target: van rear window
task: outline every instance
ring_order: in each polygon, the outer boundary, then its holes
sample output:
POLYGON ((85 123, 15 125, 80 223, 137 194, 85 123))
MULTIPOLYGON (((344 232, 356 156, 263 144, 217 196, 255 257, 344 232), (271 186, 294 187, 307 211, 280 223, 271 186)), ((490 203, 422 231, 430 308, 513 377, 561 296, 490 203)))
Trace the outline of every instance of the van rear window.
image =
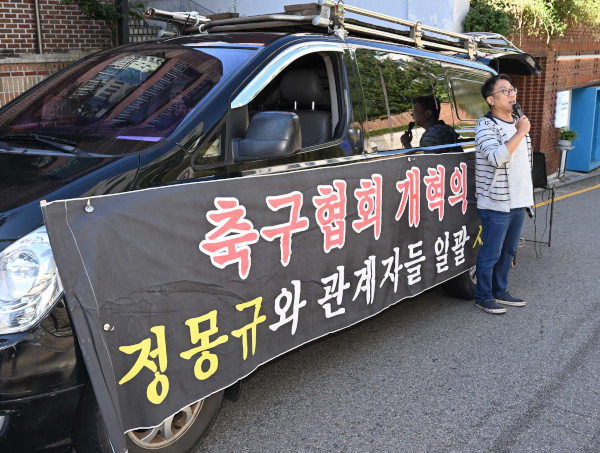
POLYGON ((252 48, 232 48, 226 47, 194 48, 172 45, 141 47, 132 50, 103 52, 74 64, 23 96, 0 113, 0 141, 2 136, 34 134, 54 137, 76 143, 79 149, 89 153, 116 154, 138 152, 167 137, 184 119, 190 112, 211 97, 223 83, 252 57, 256 50, 252 48))

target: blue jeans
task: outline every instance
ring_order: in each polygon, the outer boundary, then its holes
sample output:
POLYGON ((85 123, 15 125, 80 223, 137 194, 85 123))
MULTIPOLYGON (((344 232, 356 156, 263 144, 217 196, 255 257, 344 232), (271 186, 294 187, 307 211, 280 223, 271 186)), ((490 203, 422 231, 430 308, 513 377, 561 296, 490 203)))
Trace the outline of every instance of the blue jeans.
POLYGON ((496 298, 505 295, 508 291, 508 276, 519 242, 525 214, 525 208, 517 208, 506 212, 502 212, 484 209, 478 209, 478 213, 482 223, 482 231, 481 238, 483 243, 480 248, 476 263, 476 271, 477 283, 475 291, 475 298, 477 302, 496 298))

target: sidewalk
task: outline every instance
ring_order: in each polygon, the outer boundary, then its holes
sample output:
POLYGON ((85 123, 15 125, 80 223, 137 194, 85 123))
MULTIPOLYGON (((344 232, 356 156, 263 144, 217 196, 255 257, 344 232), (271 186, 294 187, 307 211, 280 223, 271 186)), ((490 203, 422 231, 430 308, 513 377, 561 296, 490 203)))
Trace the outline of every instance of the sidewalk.
POLYGON ((551 175, 548 179, 547 188, 540 187, 534 188, 534 202, 536 208, 546 205, 550 205, 550 219, 546 218, 547 226, 549 225, 547 242, 544 238, 546 231, 545 229, 541 238, 536 237, 536 232, 533 239, 526 239, 522 237, 518 247, 522 247, 527 242, 541 244, 546 244, 549 248, 551 245, 552 235, 553 213, 554 209, 549 190, 551 188, 558 192, 562 187, 596 177, 600 177, 600 167, 588 172, 579 172, 567 170, 562 178, 557 178, 556 174, 551 175))
MULTIPOLYGON (((597 168, 589 172, 565 171, 564 177, 558 179, 555 174, 548 178, 548 186, 557 188, 563 186, 573 183, 581 181, 598 176, 600 176, 600 167, 597 168)), ((545 190, 543 189, 536 189, 536 191, 541 190, 545 190)))

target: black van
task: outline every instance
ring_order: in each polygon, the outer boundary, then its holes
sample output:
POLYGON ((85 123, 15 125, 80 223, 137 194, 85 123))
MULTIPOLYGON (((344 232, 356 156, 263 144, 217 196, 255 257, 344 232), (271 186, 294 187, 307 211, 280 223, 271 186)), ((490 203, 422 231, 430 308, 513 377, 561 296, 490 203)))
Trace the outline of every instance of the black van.
MULTIPOLYGON (((322 0, 319 5, 288 7, 285 14, 245 18, 226 17, 202 18, 192 27, 195 17, 152 11, 148 14, 170 21, 167 34, 157 41, 121 46, 88 56, 39 84, 0 110, 0 451, 67 451, 72 441, 80 452, 111 451, 73 328, 40 210, 40 201, 104 195, 186 182, 260 175, 318 166, 340 165, 409 154, 472 150, 475 122, 488 111, 479 86, 496 71, 526 75, 541 71, 535 60, 499 36, 451 34, 372 13, 374 17, 410 27, 408 32, 346 20, 332 3, 322 0), (411 117, 416 98, 434 98, 440 120, 457 131, 449 142, 423 146, 420 139, 425 131, 411 117), (281 112, 291 113, 298 120, 281 122, 281 112), (411 144, 401 144, 405 133, 411 144)), ((172 416, 157 428, 127 433, 129 451, 186 452, 198 444, 215 420, 224 392, 218 392, 172 416)), ((469 272, 449 283, 450 289, 468 298, 473 294, 473 272, 469 272)))

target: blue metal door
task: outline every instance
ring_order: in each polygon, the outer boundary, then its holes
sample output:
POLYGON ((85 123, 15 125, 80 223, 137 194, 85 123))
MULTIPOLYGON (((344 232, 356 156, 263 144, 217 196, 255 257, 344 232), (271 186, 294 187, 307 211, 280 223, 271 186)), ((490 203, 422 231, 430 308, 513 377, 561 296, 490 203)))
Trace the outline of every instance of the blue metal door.
POLYGON ((576 89, 572 90, 572 95, 570 121, 570 127, 575 130, 579 135, 577 139, 573 141, 573 149, 570 150, 567 156, 567 170, 571 170, 588 172, 600 166, 600 86, 591 87, 576 89))
POLYGON ((593 139, 591 153, 591 167, 595 167, 598 166, 593 163, 596 161, 600 161, 600 91, 597 91, 596 94, 595 113, 595 117, 593 135, 593 139))

